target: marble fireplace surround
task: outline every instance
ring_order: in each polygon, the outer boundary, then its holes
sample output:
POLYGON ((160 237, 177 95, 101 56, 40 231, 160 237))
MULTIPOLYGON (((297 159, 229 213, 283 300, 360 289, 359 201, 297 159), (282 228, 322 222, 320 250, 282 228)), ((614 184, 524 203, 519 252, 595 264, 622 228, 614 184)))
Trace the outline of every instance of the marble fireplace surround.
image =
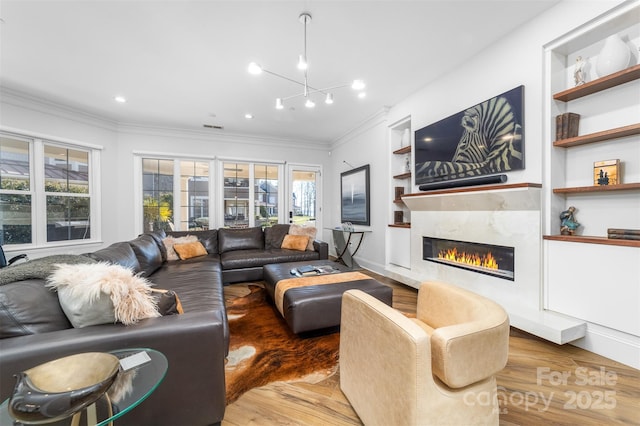
POLYGON ((501 304, 508 311, 512 326, 559 344, 563 344, 585 336, 587 323, 543 309, 542 238, 541 184, 521 183, 471 187, 406 194, 402 199, 411 211, 411 275, 420 281, 431 280, 449 282, 485 296, 501 304), (423 260, 423 237, 439 238, 515 247, 515 275, 513 281, 506 280, 443 264, 423 260))

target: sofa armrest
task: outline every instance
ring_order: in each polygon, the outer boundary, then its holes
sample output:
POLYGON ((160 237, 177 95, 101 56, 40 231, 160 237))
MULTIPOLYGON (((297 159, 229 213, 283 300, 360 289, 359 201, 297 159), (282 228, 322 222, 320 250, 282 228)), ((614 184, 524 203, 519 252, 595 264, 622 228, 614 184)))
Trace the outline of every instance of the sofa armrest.
POLYGON ((167 375, 156 391, 138 407, 118 420, 119 425, 153 424, 158 425, 197 424, 205 425, 220 422, 224 416, 225 396, 224 362, 226 353, 223 322, 220 312, 206 311, 146 319, 134 325, 108 324, 5 339, 0 340, 0 397, 2 401, 11 395, 15 381, 13 374, 50 360, 76 353, 91 351, 109 351, 125 348, 150 348, 162 352, 168 359, 167 375))
POLYGON ((328 259, 328 255, 329 251, 328 247, 328 243, 325 242, 320 240, 314 240, 313 244, 314 248, 315 251, 319 253, 319 259, 328 259))

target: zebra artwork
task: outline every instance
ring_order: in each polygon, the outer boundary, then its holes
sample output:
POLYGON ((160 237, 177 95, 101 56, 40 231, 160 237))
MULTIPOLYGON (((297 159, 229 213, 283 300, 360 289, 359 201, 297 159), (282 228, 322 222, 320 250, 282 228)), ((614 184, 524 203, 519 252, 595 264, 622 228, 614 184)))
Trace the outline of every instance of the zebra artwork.
POLYGON ((417 131, 415 140, 416 148, 416 184, 460 178, 470 177, 522 169, 524 165, 522 111, 523 85, 472 107, 462 112, 417 131))

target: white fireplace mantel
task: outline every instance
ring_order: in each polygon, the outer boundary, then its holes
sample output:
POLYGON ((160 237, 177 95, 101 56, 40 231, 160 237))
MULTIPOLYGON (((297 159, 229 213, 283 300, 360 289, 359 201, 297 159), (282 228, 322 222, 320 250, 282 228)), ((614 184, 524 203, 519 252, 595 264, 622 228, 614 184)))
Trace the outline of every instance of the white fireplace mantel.
POLYGON ((424 192, 404 195, 402 199, 411 211, 411 275, 420 281, 435 280, 449 282, 490 298, 501 304, 508 311, 512 326, 559 344, 563 344, 583 337, 586 332, 586 322, 543 309, 541 206, 541 184, 518 183, 516 184, 490 185, 424 192), (425 261, 422 257, 422 236, 515 247, 515 278, 513 282, 446 265, 425 261))
POLYGON ((401 198, 411 211, 518 211, 523 210, 540 211, 540 184, 525 183, 519 184, 481 186, 408 194, 401 198))

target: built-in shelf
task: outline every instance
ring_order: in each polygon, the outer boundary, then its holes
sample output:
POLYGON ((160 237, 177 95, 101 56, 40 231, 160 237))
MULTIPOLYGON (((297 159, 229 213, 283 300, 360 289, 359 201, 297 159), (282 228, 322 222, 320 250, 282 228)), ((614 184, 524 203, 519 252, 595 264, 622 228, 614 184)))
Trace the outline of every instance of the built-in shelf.
POLYGON ((576 87, 571 88, 555 94, 552 99, 559 101, 566 102, 573 100, 632 81, 640 78, 640 64, 639 64, 626 69, 592 81, 576 87))
POLYGON ((391 224, 387 225, 390 227, 399 228, 411 228, 411 223, 397 223, 395 224, 391 224))
POLYGON ((409 145, 404 147, 403 147, 394 151, 393 150, 393 154, 398 154, 398 155, 402 154, 406 154, 411 152, 411 145, 409 145))
POLYGON ((552 146, 565 148, 593 143, 640 134, 640 123, 630 125, 580 136, 560 140, 556 140, 552 146))
POLYGON ((571 242, 606 245, 634 247, 640 247, 640 240, 612 239, 604 237, 567 235, 546 235, 542 238, 546 240, 571 242))
POLYGON ((640 183, 628 183, 624 184, 595 186, 556 188, 553 189, 553 193, 558 194, 573 194, 582 193, 605 192, 615 191, 630 190, 640 190, 640 183))
POLYGON ((408 173, 405 173, 393 176, 394 179, 407 179, 411 177, 411 172, 406 172, 408 173))

